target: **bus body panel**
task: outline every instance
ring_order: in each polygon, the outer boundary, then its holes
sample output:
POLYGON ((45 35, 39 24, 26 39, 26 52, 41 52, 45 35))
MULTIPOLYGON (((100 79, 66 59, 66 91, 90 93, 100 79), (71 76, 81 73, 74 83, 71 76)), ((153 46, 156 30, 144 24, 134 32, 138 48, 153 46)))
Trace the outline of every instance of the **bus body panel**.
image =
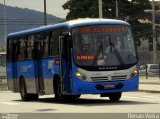
POLYGON ((54 81, 54 75, 60 75, 59 65, 57 65, 55 64, 55 60, 57 60, 57 58, 50 58, 46 59, 43 59, 42 63, 43 61, 43 68, 41 69, 43 69, 42 73, 43 71, 44 86, 45 90, 45 94, 53 94, 54 92, 53 88, 54 89, 53 85, 54 83, 53 79, 54 81))
POLYGON ((25 61, 18 61, 17 64, 18 73, 17 71, 18 77, 18 79, 23 78, 25 80, 27 91, 27 93, 37 93, 36 80, 37 77, 35 76, 37 75, 35 69, 36 64, 35 64, 33 60, 27 60, 25 61))
MULTIPOLYGON (((30 60, 26 61, 20 61, 17 63, 18 71, 18 77, 20 78, 21 76, 24 77, 24 78, 26 82, 27 92, 30 93, 38 93, 37 84, 38 77, 37 72, 38 68, 37 70, 37 65, 34 60, 30 60)), ((54 59, 55 58, 51 58, 47 59, 43 59, 42 62, 42 67, 43 77, 42 77, 44 81, 44 84, 45 94, 52 94, 53 92, 53 79, 54 75, 58 75, 60 74, 59 71, 59 65, 55 65, 54 63, 56 58, 54 59)), ((9 73, 11 73, 10 71, 9 73)), ((9 77, 8 78, 9 80, 9 77)))
POLYGON ((120 92, 138 91, 138 87, 139 79, 137 75, 135 78, 131 80, 121 81, 101 82, 85 82, 80 80, 76 78, 74 80, 74 93, 73 93, 74 95, 83 94, 103 94, 107 93, 120 92), (117 87, 122 85, 122 88, 120 89, 115 89, 109 88, 111 89, 107 88, 109 89, 103 89, 104 85, 105 86, 108 85, 112 85, 117 86, 117 87), (99 89, 96 88, 100 87, 99 88, 99 89))
POLYGON ((44 84, 45 90, 45 94, 50 94, 54 93, 54 79, 55 81, 54 77, 55 75, 59 76, 60 79, 60 74, 62 74, 62 83, 64 92, 68 94, 71 94, 70 80, 67 76, 68 71, 66 63, 64 59, 62 57, 62 62, 61 60, 62 64, 61 68, 60 70, 59 58, 51 58, 47 59, 43 59, 43 72, 42 70, 43 74, 44 84), (58 64, 55 62, 59 62, 58 64), (61 69, 63 68, 64 70, 61 69), (60 71, 61 70, 63 71, 60 71))
MULTIPOLYGON (((87 71, 79 68, 75 65, 73 61, 72 62, 72 67, 73 75, 72 73, 73 83, 73 95, 86 94, 101 94, 105 93, 120 92, 138 91, 139 83, 139 75, 137 74, 134 78, 130 78, 130 76, 133 70, 138 68, 138 65, 136 65, 130 68, 131 69, 112 71, 87 71), (99 81, 98 83, 98 80, 94 82, 94 81, 91 80, 91 77, 99 77, 99 78, 115 76, 115 74, 122 75, 122 74, 127 76, 125 80, 123 79, 112 80, 106 79, 106 81, 99 81), (76 77, 75 73, 78 71, 81 71, 87 79, 87 81, 84 81, 76 77), (105 89, 104 87, 109 85, 114 86, 116 87, 114 88, 110 87, 105 89)), ((120 78, 122 77, 120 76, 119 76, 120 78)))
MULTIPOLYGON (((117 73, 126 72, 127 77, 129 77, 127 73, 131 74, 133 70, 137 68, 136 64, 129 69, 124 70, 104 71, 86 71, 85 69, 77 68, 79 67, 75 64, 74 57, 73 59, 74 52, 72 52, 72 48, 70 48, 71 56, 71 63, 72 67, 68 67, 68 62, 66 62, 66 59, 62 58, 60 60, 59 56, 62 54, 59 54, 58 58, 53 57, 49 57, 38 59, 41 63, 39 66, 39 62, 34 59, 15 62, 7 62, 7 76, 9 88, 10 90, 15 91, 20 88, 19 87, 19 79, 21 76, 25 78, 27 90, 28 93, 38 93, 38 79, 39 77, 43 79, 44 85, 44 94, 53 94, 54 92, 54 76, 57 75, 60 79, 62 76, 62 93, 71 95, 90 94, 105 94, 109 93, 118 92, 137 91, 138 89, 139 77, 138 73, 133 79, 127 78, 125 79, 127 80, 118 80, 102 81, 104 82, 99 81, 95 82, 91 80, 91 75, 101 72, 103 74, 100 77, 108 76, 110 72, 112 74, 113 72, 117 73), (84 81, 78 78, 77 78, 75 74, 78 70, 82 71, 87 77, 88 75, 88 81, 84 81), (41 69, 42 75, 38 75, 37 71, 41 69), (59 60, 61 64, 56 64, 57 59, 58 60, 59 60)), ((107 24, 116 25, 130 25, 126 22, 115 20, 102 20, 104 19, 97 20, 87 19, 87 21, 83 22, 80 20, 62 23, 55 25, 48 26, 20 32, 9 34, 8 37, 10 39, 20 36, 32 34, 35 34, 39 32, 48 32, 62 27, 68 29, 72 30, 72 28, 84 26, 101 25, 109 25, 107 24)))
POLYGON ((14 84, 15 80, 18 80, 14 78, 14 72, 12 66, 13 68, 13 63, 15 62, 10 63, 12 62, 10 62, 6 64, 7 77, 8 87, 9 90, 14 91, 16 92, 14 88, 16 86, 14 84))

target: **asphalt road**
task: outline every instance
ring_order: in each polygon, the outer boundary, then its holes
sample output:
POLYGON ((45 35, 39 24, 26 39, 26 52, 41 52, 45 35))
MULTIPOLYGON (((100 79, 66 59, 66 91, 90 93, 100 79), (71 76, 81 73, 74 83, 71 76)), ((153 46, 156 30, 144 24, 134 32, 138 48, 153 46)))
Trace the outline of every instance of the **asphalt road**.
POLYGON ((9 91, 0 91, 0 113, 160 113, 160 94, 155 93, 135 92, 127 93, 123 93, 122 97, 120 101, 115 103, 111 102, 110 102, 108 98, 104 97, 103 98, 98 95, 82 95, 81 98, 72 103, 59 103, 55 102, 54 97, 54 95, 40 96, 40 98, 38 101, 22 102, 19 94, 17 93, 13 93, 9 91))

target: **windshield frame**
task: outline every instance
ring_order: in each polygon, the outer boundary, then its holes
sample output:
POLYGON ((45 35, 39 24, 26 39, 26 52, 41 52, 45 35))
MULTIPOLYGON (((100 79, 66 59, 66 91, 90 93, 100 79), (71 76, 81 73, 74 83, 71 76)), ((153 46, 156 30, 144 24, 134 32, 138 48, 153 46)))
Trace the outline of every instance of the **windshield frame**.
MULTIPOLYGON (((71 57, 73 57, 73 61, 76 66, 83 69, 90 71, 109 71, 118 70, 122 70, 127 69, 137 64, 138 62, 138 55, 136 46, 135 41, 133 37, 133 35, 132 30, 130 25, 122 24, 97 24, 95 25, 86 25, 74 27, 71 28, 71 32, 72 46, 73 46, 72 49, 73 56, 71 57), (136 59, 136 60, 135 62, 130 64, 126 64, 122 63, 119 65, 105 66, 106 65, 102 66, 95 66, 91 65, 89 66, 85 66, 77 64, 78 63, 74 60, 76 60, 74 55, 75 55, 74 47, 75 45, 73 40, 74 40, 73 34, 73 30, 77 28, 86 27, 98 26, 102 26, 105 25, 103 26, 108 25, 114 25, 112 26, 117 25, 121 25, 129 28, 131 33, 130 34, 132 38, 133 42, 132 40, 133 43, 134 51, 136 59)), ((107 34, 110 35, 110 33, 107 34)), ((118 53, 119 55, 119 52, 118 53)))

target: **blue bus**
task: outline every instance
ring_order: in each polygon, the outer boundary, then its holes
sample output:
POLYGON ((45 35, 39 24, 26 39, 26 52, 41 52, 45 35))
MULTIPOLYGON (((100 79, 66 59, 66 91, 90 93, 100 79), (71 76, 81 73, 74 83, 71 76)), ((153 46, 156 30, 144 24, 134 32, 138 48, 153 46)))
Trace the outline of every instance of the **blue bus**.
POLYGON ((68 21, 63 23, 59 23, 54 25, 50 25, 28 30, 9 34, 7 41, 7 74, 8 86, 11 91, 16 92, 20 92, 21 97, 23 101, 34 100, 38 99, 39 95, 51 94, 55 94, 55 99, 58 101, 63 101, 75 99, 79 98, 83 94, 100 94, 101 97, 108 97, 112 101, 117 101, 121 98, 122 92, 134 91, 138 90, 139 79, 138 68, 138 62, 137 53, 135 45, 130 26, 127 22, 119 20, 107 19, 95 19, 87 18, 85 19, 80 19, 68 21))

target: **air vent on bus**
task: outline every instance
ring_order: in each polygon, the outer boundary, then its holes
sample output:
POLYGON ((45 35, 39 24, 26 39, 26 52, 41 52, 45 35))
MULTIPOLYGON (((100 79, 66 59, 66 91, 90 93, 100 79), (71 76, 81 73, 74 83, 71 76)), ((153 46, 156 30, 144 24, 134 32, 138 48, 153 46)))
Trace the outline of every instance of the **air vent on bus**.
POLYGON ((94 82, 98 82, 107 81, 108 79, 108 77, 91 77, 91 80, 94 82))
POLYGON ((128 75, 124 75, 120 76, 111 76, 111 80, 125 80, 127 76, 128 75))

